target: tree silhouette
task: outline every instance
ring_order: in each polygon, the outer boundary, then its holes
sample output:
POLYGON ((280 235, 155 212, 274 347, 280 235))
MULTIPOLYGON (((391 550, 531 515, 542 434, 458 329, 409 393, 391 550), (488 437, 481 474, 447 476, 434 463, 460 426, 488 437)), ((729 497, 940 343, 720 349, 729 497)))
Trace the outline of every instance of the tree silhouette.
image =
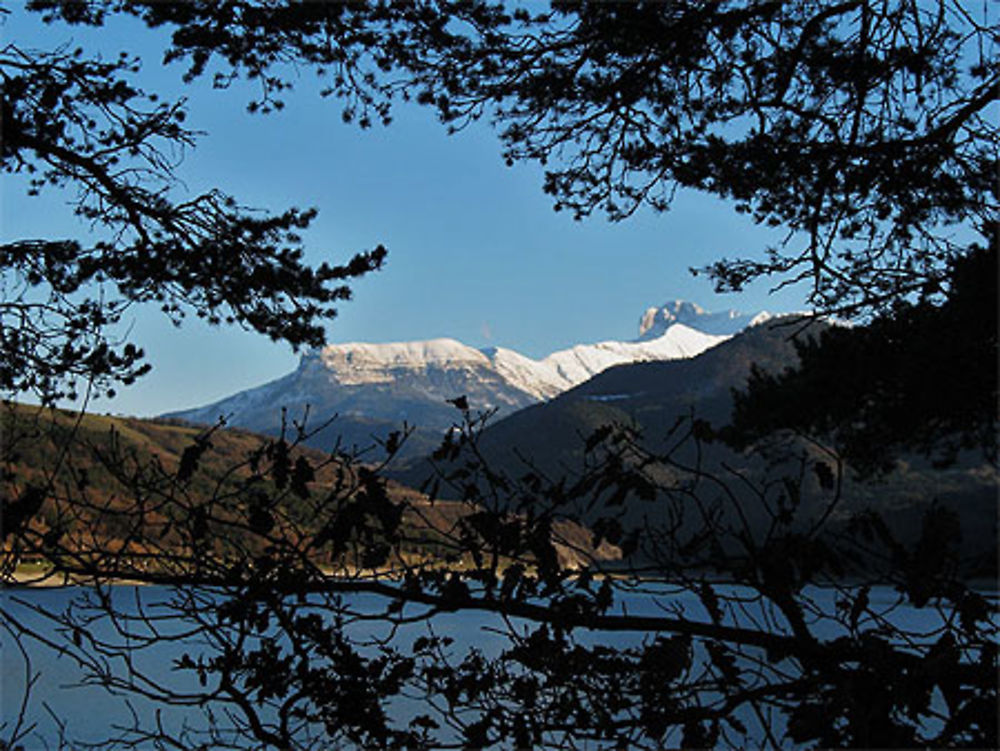
POLYGON ((753 373, 745 393, 738 395, 730 437, 743 446, 779 429, 831 436, 844 458, 856 469, 870 473, 890 470, 900 450, 917 451, 930 456, 939 467, 954 463, 961 451, 975 451, 995 467, 997 462, 997 245, 1000 238, 994 233, 985 245, 954 261, 943 304, 937 305, 925 298, 915 303, 899 302, 893 311, 877 318, 868 325, 854 328, 833 327, 818 338, 799 342, 800 365, 781 374, 753 373))
POLYGON ((187 61, 189 79, 212 72, 219 86, 239 76, 260 82, 262 94, 250 109, 276 108, 293 82, 286 63, 317 68, 329 83, 325 93, 345 100, 344 117, 365 126, 390 120, 392 101, 411 98, 433 108, 453 130, 485 116, 497 125, 508 161, 532 159, 546 165, 545 189, 560 208, 582 217, 601 209, 613 219, 624 219, 643 203, 666 210, 677 187, 696 188, 728 199, 758 222, 789 229, 789 239, 759 259, 720 261, 707 269, 721 289, 738 289, 759 276, 776 276, 778 284, 810 279, 813 306, 850 313, 880 308, 903 295, 936 287, 966 245, 951 232, 956 225, 991 227, 996 220, 996 103, 1000 73, 995 52, 997 20, 988 7, 974 11, 956 0, 919 4, 881 0, 782 4, 763 0, 618 4, 555 3, 545 12, 509 11, 503 4, 439 2, 418 7, 230 3, 225 5, 98 2, 83 9, 50 0, 30 4, 75 23, 100 23, 104 13, 123 11, 174 31, 166 59, 187 61))
POLYGON ((35 51, 10 42, 0 52, 3 87, 3 172, 29 175, 29 194, 60 188, 72 196, 75 213, 99 229, 98 240, 88 247, 73 239, 27 238, 5 243, 0 248, 6 290, 0 308, 2 355, 0 386, 7 393, 32 392, 46 404, 76 396, 83 386, 111 388, 117 383, 130 383, 149 369, 138 345, 114 338, 107 332, 135 303, 153 303, 176 322, 192 312, 212 323, 235 323, 296 346, 324 342, 323 322, 335 315, 334 303, 349 298, 348 281, 380 267, 386 253, 382 247, 356 255, 343 265, 304 265, 300 234, 315 216, 315 210, 291 209, 273 216, 247 210, 219 189, 193 197, 178 197, 173 171, 175 155, 194 145, 196 135, 183 127, 185 112, 181 102, 162 102, 131 83, 140 61, 126 55, 109 62, 85 56, 82 50, 35 51))
MULTIPOLYGON (((942 436, 995 451, 995 413, 981 413, 996 385, 968 333, 945 352, 970 351, 975 389, 961 410, 894 401, 895 373, 921 361, 912 337, 929 332, 947 340, 949 324, 974 322, 996 292, 976 283, 995 265, 995 240, 976 252, 949 238, 950 227, 996 221, 995 23, 953 2, 559 4, 540 14, 483 3, 408 5, 31 1, 50 21, 100 25, 108 13, 126 13, 173 32, 166 58, 187 61, 187 79, 210 74, 218 86, 243 76, 262 84, 254 112, 279 108, 290 87, 289 63, 323 68, 347 120, 388 122, 396 98, 433 106, 451 128, 488 116, 498 125, 508 160, 541 159, 557 208, 624 219, 644 202, 663 210, 678 185, 732 198, 757 221, 787 227, 791 238, 761 261, 721 261, 709 270, 722 288, 736 289, 762 274, 812 282, 812 302, 824 311, 878 312, 870 327, 803 347, 801 371, 753 379, 734 428, 746 442, 789 426, 801 433, 777 456, 759 442, 747 449, 765 465, 755 474, 704 460, 717 431, 695 416, 678 419, 655 451, 629 426, 608 426, 585 438, 585 463, 567 477, 547 477, 527 463, 520 477, 497 472, 478 448, 486 416, 455 394, 461 416, 436 453, 438 477, 461 497, 458 512, 442 520, 433 499, 398 493, 375 463, 338 451, 320 458, 298 449, 312 426, 295 424, 219 469, 222 435, 207 429, 171 459, 127 449, 120 434, 82 436, 82 420, 40 423, 11 405, 4 421, 4 576, 30 556, 91 586, 61 614, 21 603, 66 635, 58 642, 7 608, 7 632, 60 649, 100 686, 177 708, 183 722, 137 720, 107 740, 120 747, 626 747, 784 745, 886 747, 997 746, 996 608, 962 581, 958 520, 933 505, 914 540, 899 539, 878 511, 844 513, 845 455, 860 469, 883 466, 885 445, 941 447, 942 436), (825 358, 868 347, 885 378, 848 381, 868 431, 844 419, 823 379, 825 358), (172 672, 191 680, 169 686, 138 657, 174 644, 172 672), (21 459, 37 441, 53 441, 56 466, 29 473, 21 459), (461 615, 481 613, 496 641, 463 641, 461 615), (151 583, 131 609, 114 597, 115 581, 151 583)), ((74 240, 31 239, 3 246, 4 271, 18 283, 4 287, 2 388, 10 394, 31 389, 51 404, 90 380, 104 388, 142 375, 141 349, 109 341, 106 330, 131 303, 153 301, 175 318, 190 310, 214 322, 236 322, 293 344, 316 344, 348 280, 380 265, 382 248, 337 267, 303 265, 299 235, 313 212, 293 210, 262 219, 220 193, 176 201, 166 147, 193 144, 177 104, 159 104, 129 82, 135 61, 103 62, 80 53, 27 51, 12 42, 2 50, 4 169, 34 174, 36 189, 77 188, 80 215, 107 229, 107 239, 86 248, 74 240)), ((29 730, 18 719, 4 729, 3 747, 17 748, 29 730)), ((385 462, 396 453, 406 431, 384 441, 385 462)))

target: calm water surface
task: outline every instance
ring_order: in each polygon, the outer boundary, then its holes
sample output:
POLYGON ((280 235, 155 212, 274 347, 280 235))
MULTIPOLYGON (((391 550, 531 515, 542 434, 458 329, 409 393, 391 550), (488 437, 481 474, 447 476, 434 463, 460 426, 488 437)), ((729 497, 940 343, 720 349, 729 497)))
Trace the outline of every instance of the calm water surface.
MULTIPOLYGON (((110 695, 102 686, 83 685, 85 675, 69 654, 26 641, 27 661, 7 631, 0 631, 0 662, 2 723, 6 725, 0 734, 5 740, 20 715, 23 726, 33 726, 23 742, 26 749, 56 747, 61 722, 68 737, 95 743, 115 734, 117 728, 134 724, 133 712, 141 718, 152 718, 156 708, 148 701, 131 699, 128 705, 123 697, 110 695), (22 706, 29 672, 33 679, 28 704, 22 706)), ((31 607, 52 613, 61 612, 85 591, 79 588, 70 587, 46 589, 17 589, 0 591, 3 609, 21 623, 51 638, 54 643, 69 643, 70 635, 58 632, 51 622, 31 607)), ((492 629, 501 625, 497 617, 473 611, 436 616, 431 624, 436 633, 454 638, 456 651, 473 646, 488 654, 496 654, 509 643, 492 629)), ((165 644, 144 651, 136 658, 137 667, 154 676, 161 686, 180 691, 198 690, 195 676, 170 668, 184 650, 177 644, 165 644)), ((930 633, 942 622, 934 608, 898 607, 898 594, 888 588, 875 588, 870 595, 873 610, 886 612, 894 624, 930 633)), ((688 593, 661 599, 642 592, 630 592, 620 596, 617 608, 632 614, 652 615, 664 614, 663 605, 682 608, 685 615, 698 620, 707 620, 698 599, 688 593)), ((151 612, 171 595, 166 588, 121 586, 112 588, 117 607, 129 613, 145 607, 151 612)), ((641 633, 597 634, 580 631, 580 641, 622 647, 638 645, 650 635, 641 633)), ((171 708, 164 711, 167 724, 204 717, 199 708, 171 708)), ((834 592, 818 589, 810 594, 828 612, 832 611, 834 592)), ((426 632, 426 625, 411 626, 400 637, 406 646, 416 637, 426 632)), ((95 637, 111 634, 111 625, 104 621, 93 626, 95 637)), ((835 624, 819 626, 820 636, 836 636, 835 624)), ((355 596, 350 604, 364 607, 364 596, 355 596)), ((982 593, 995 599, 996 592, 982 593)), ((189 644, 186 651, 197 651, 189 644)))

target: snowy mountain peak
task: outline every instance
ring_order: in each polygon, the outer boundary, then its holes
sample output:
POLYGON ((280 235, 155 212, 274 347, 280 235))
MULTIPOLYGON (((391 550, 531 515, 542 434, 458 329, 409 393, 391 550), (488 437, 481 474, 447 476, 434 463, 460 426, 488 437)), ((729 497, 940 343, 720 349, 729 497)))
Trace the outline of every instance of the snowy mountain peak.
POLYGON ((714 313, 709 313, 695 303, 679 300, 673 300, 661 306, 648 308, 640 318, 638 342, 656 339, 664 335, 670 327, 676 324, 682 324, 694 330, 713 335, 731 336, 750 326, 756 325, 772 318, 771 314, 762 311, 754 314, 746 314, 731 310, 714 313))
POLYGON ((478 369, 490 367, 490 358, 482 352, 453 339, 439 338, 437 339, 400 342, 378 343, 357 342, 330 344, 320 350, 311 352, 303 358, 300 369, 319 368, 328 371, 332 379, 342 385, 355 385, 393 382, 401 372, 423 372, 429 369, 478 369))
POLYGON ((209 405, 172 414, 196 422, 212 423, 224 414, 232 425, 270 432, 281 430, 281 406, 295 414, 340 415, 335 430, 348 432, 351 441, 365 443, 377 426, 399 426, 404 420, 425 430, 427 441, 413 445, 426 447, 455 421, 455 411, 447 401, 464 394, 476 409, 497 408, 504 415, 555 396, 614 366, 636 362, 694 357, 748 326, 770 317, 765 313, 753 316, 730 312, 712 314, 691 303, 675 301, 658 308, 650 308, 642 318, 639 340, 579 344, 536 359, 502 347, 473 348, 451 338, 385 343, 356 342, 331 344, 304 354, 297 369, 282 378, 209 405))
POLYGON ((355 367, 367 364, 386 366, 403 366, 468 362, 484 363, 487 358, 483 353, 456 340, 448 338, 382 343, 353 342, 327 345, 318 354, 324 362, 342 361, 355 367))

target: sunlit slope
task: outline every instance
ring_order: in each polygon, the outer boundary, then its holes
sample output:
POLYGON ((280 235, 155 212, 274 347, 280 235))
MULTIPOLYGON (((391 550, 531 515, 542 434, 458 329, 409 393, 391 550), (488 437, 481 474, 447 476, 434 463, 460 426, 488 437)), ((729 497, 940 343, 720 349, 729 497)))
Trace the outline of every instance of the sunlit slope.
MULTIPOLYGON (((5 403, 0 411, 5 517, 12 522, 33 488, 40 489, 44 499, 30 518, 28 536, 37 542, 57 532, 52 549, 65 557, 80 551, 125 552, 133 560, 184 555, 190 541, 177 531, 189 522, 190 511, 204 504, 216 503, 222 520, 229 514, 232 525, 217 525, 218 542, 253 553, 265 549, 264 541, 251 539, 240 503, 226 500, 238 493, 260 498, 260 492, 274 499, 273 516, 290 522, 284 531, 286 542, 307 541, 329 522, 338 507, 322 500, 335 495, 347 503, 362 487, 357 474, 373 466, 309 448, 290 446, 287 456, 291 476, 297 473, 300 459, 315 469, 297 489, 294 480, 276 486, 274 471, 260 468, 274 462, 274 440, 245 430, 208 429, 174 420, 153 420, 105 416, 5 403), (196 466, 189 461, 194 446, 202 446, 196 466), (141 531, 136 529, 137 509, 144 506, 141 531)), ((433 499, 389 479, 385 485, 387 501, 402 508, 402 553, 408 561, 446 559, 453 546, 449 542, 462 517, 477 510, 475 504, 433 499)), ((577 551, 590 548, 590 532, 576 525, 562 524, 556 529, 558 554, 572 565, 577 551)), ((37 544, 24 560, 37 561, 46 558, 37 544)), ((616 552, 606 546, 598 556, 615 556, 616 552)))

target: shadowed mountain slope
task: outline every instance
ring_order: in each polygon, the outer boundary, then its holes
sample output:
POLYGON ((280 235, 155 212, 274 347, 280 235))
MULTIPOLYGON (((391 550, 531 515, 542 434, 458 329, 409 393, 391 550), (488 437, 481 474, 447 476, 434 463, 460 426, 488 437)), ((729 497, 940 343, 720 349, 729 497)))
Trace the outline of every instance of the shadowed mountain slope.
MULTIPOLYGON (((634 432, 642 449, 657 455, 677 442, 669 433, 680 417, 706 420, 716 428, 726 425, 731 417, 734 389, 743 389, 753 365, 767 372, 780 372, 798 362, 793 337, 816 335, 828 324, 813 323, 806 327, 795 318, 784 318, 757 325, 693 358, 666 362, 645 362, 613 367, 544 404, 536 404, 484 428, 476 446, 488 466, 514 483, 532 472, 554 480, 580 477, 587 465, 586 440, 604 426, 623 426, 634 432)), ((961 520, 964 550, 977 560, 995 559, 997 525, 996 472, 974 460, 946 470, 933 469, 925 458, 907 456, 898 461, 895 470, 878 483, 859 482, 848 469, 845 476, 842 498, 830 522, 844 526, 852 514, 870 508, 885 513, 900 539, 913 540, 919 536, 923 511, 935 503, 957 512, 961 520)), ((813 465, 830 459, 816 446, 795 438, 786 441, 784 459, 762 445, 739 452, 716 440, 696 448, 693 441, 672 452, 670 460, 689 465, 697 462, 704 473, 726 478, 753 527, 766 528, 770 518, 763 502, 735 477, 738 472, 762 486, 771 483, 767 503, 774 503, 781 488, 780 471, 791 471, 801 458, 805 459, 801 504, 802 520, 813 520, 823 515, 829 495, 813 465)), ((459 467, 460 463, 425 459, 400 468, 392 476, 415 488, 434 477, 442 479, 459 467)), ((621 519, 640 524, 657 519, 656 503, 621 508, 621 519)), ((443 497, 461 496, 461 484, 440 483, 443 497)), ((584 511, 584 522, 593 524, 597 515, 584 511)), ((668 483, 674 478, 669 471, 661 479, 668 483)))
MULTIPOLYGON (((489 458, 505 469, 515 472, 519 461, 515 454, 532 457, 533 464, 547 473, 554 474, 579 468, 586 436, 603 425, 616 424, 638 427, 653 442, 679 417, 694 412, 699 417, 720 426, 728 420, 732 404, 731 390, 744 386, 753 363, 766 370, 777 371, 797 362, 792 337, 803 327, 796 319, 777 319, 773 322, 754 327, 692 358, 662 362, 644 362, 612 367, 546 403, 531 406, 492 424, 482 434, 480 447, 489 458)), ((411 470, 404 475, 411 484, 419 480, 419 470, 411 470)), ((808 330, 817 331, 820 324, 813 324, 808 330)))

